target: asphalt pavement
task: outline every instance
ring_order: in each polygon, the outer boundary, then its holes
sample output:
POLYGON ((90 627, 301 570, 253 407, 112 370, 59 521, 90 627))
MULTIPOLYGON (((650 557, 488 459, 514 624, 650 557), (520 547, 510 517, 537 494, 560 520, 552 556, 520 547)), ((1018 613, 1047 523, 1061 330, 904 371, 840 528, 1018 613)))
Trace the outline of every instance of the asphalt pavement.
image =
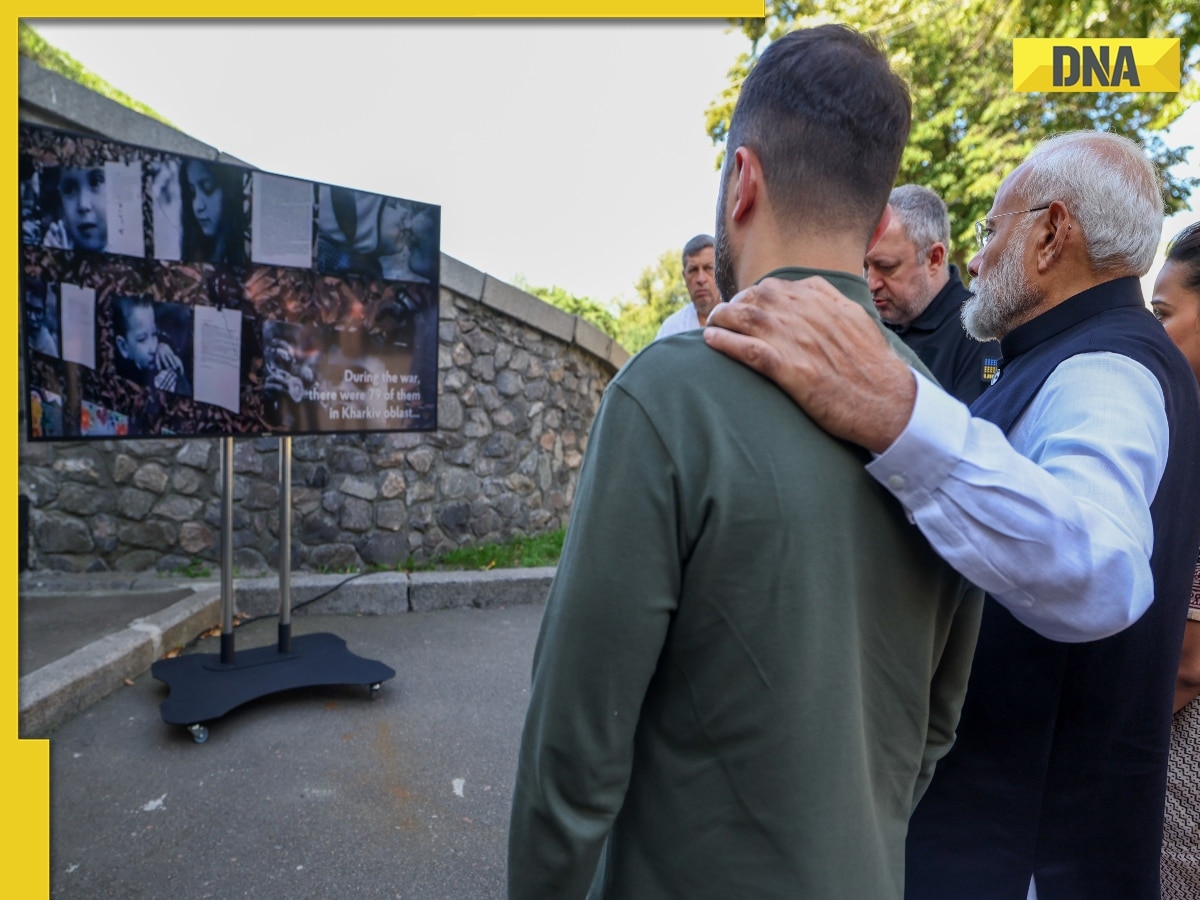
MULTIPOLYGON (((362 684, 326 684, 266 694, 207 722, 203 744, 184 725, 164 723, 160 708, 171 690, 149 672, 152 662, 174 647, 220 660, 219 636, 195 637, 219 620, 220 585, 156 580, 67 587, 56 577, 22 578, 20 651, 22 715, 26 733, 50 738, 50 896, 58 898, 402 898, 460 900, 504 897, 508 814, 534 645, 551 570, 493 573, 430 573, 421 586, 410 577, 367 578, 306 604, 345 579, 316 575, 293 583, 292 639, 321 632, 343 639, 350 654, 388 666, 397 673, 374 694, 362 684), (40 697, 33 712, 26 695, 40 697)), ((233 630, 234 653, 278 646, 278 617, 264 615, 233 630)), ((238 583, 239 606, 277 604, 278 592, 249 581, 238 583)))

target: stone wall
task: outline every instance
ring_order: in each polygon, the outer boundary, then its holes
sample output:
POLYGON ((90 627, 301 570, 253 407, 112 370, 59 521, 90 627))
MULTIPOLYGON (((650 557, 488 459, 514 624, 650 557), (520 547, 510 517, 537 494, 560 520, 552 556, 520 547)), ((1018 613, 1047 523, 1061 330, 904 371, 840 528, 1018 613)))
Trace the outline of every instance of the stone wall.
MULTIPOLYGON (((439 322, 439 428, 436 432, 303 437, 292 440, 292 566, 312 570, 347 570, 421 560, 453 548, 550 530, 566 525, 588 431, 605 385, 629 354, 593 326, 443 254, 439 322)), ((190 439, 26 443, 21 422, 19 489, 30 505, 25 538, 28 568, 73 571, 175 569, 198 559, 217 562, 221 543, 220 440, 190 439)), ((21 118, 217 160, 231 158, 21 59, 21 118)), ((279 556, 279 440, 241 438, 234 443, 234 564, 243 574, 275 566, 279 556)))
MULTIPOLYGON (((551 530, 566 525, 588 430, 602 393, 624 351, 591 326, 444 256, 439 331, 439 430, 435 432, 299 437, 292 440, 292 563, 298 569, 343 571, 426 559, 452 548, 551 530)), ((176 569, 196 560, 219 562, 221 517, 220 439, 164 440, 20 443, 20 491, 29 498, 28 559, 30 568, 66 571, 176 569)), ((261 438, 234 441, 234 563, 241 572, 259 572, 279 562, 279 439, 261 438)))

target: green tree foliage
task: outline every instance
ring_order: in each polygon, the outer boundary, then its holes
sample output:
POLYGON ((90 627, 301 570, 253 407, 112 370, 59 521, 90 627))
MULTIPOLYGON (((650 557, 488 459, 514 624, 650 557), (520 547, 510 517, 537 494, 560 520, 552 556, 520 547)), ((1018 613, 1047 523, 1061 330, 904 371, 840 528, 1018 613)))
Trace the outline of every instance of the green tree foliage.
POLYGON ((129 97, 89 70, 69 55, 47 43, 37 32, 22 21, 18 20, 18 54, 32 60, 43 68, 56 73, 120 104, 168 125, 172 124, 148 106, 129 97))
POLYGON ((631 353, 641 349, 652 341, 662 323, 667 317, 691 301, 683 277, 681 249, 671 249, 662 253, 654 264, 644 268, 635 286, 638 300, 622 305, 618 319, 619 341, 631 353))
MULTIPOLYGON (((974 221, 985 216, 1000 182, 1044 136, 1077 129, 1113 131, 1139 141, 1164 171, 1184 159, 1184 150, 1169 150, 1159 136, 1200 94, 1200 4, 1192 0, 896 0, 767 0, 765 18, 731 20, 750 39, 750 48, 730 70, 730 85, 707 111, 707 129, 715 144, 723 144, 739 86, 753 61, 770 40, 796 28, 837 21, 876 35, 910 86, 913 99, 913 125, 897 183, 915 182, 942 194, 950 209, 956 258, 960 263, 972 253, 974 221), (1012 39, 1029 37, 1088 38, 1178 37, 1181 42, 1182 90, 1178 93, 1016 93, 1012 86, 1012 39)), ((1198 179, 1182 179, 1166 173, 1166 201, 1169 213, 1183 208, 1198 179)))
POLYGON ((690 301, 682 271, 681 249, 671 249, 662 253, 654 264, 644 268, 635 286, 637 298, 619 304, 615 315, 597 301, 574 295, 556 285, 548 288, 531 285, 523 275, 518 274, 513 280, 514 285, 564 311, 579 316, 602 330, 633 354, 651 342, 665 319, 690 301))
POLYGON ((614 338, 619 338, 619 330, 617 320, 602 304, 587 297, 579 297, 556 285, 547 288, 530 284, 524 275, 518 274, 514 279, 515 286, 570 314, 578 316, 614 338))

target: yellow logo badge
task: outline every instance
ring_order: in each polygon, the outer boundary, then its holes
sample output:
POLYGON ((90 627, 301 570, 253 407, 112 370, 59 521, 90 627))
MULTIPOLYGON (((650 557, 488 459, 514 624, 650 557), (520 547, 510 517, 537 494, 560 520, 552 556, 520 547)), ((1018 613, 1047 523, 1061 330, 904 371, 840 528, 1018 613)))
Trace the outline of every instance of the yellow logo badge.
POLYGON ((1180 88, 1180 39, 1135 38, 1131 39, 1061 39, 1031 38, 1013 40, 1013 88, 1019 92, 1177 92, 1180 88))

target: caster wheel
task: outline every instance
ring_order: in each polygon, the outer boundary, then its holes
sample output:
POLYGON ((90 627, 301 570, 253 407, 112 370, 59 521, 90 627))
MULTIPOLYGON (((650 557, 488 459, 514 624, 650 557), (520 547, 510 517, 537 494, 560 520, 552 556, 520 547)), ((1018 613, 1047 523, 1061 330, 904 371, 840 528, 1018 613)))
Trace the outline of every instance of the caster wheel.
POLYGON ((195 743, 201 744, 207 741, 209 735, 206 727, 200 724, 194 724, 187 727, 191 734, 195 743))
POLYGON ((373 700, 377 698, 381 689, 381 683, 374 683, 369 686, 369 699, 373 700))

